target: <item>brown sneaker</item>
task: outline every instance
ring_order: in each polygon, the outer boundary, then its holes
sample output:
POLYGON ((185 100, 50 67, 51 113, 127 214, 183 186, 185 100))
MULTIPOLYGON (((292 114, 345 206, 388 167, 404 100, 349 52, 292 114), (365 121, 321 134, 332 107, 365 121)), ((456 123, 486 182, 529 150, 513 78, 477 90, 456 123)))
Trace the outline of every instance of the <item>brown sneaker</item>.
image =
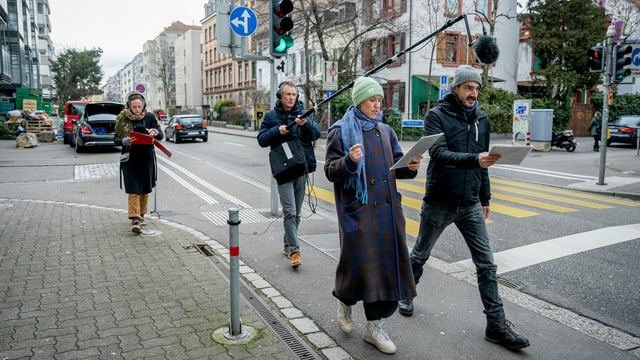
POLYGON ((299 253, 294 253, 290 255, 291 262, 291 266, 295 268, 296 267, 302 264, 302 261, 299 253))
POLYGON ((142 231, 138 220, 137 219, 132 221, 131 231, 136 234, 140 234, 142 231))
POLYGON ((291 250, 290 246, 286 245, 285 244, 283 251, 284 255, 287 255, 285 256, 290 257, 291 255, 291 250))

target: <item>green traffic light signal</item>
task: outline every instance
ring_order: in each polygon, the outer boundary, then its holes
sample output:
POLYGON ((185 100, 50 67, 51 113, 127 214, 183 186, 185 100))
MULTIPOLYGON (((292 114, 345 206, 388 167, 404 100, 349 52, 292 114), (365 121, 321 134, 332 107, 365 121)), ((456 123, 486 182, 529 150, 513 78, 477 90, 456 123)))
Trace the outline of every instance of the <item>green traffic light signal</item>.
POLYGON ((286 53, 287 49, 291 48, 294 44, 293 39, 290 35, 285 35, 280 38, 278 42, 275 46, 274 49, 277 53, 286 53))
POLYGON ((612 83, 619 83, 627 76, 631 75, 631 71, 629 67, 632 61, 631 57, 632 47, 631 45, 620 44, 615 46, 614 51, 614 57, 612 73, 612 83))
POLYGON ((294 43, 293 39, 290 34, 294 24, 291 18, 291 13, 293 10, 293 2, 290 0, 270 0, 270 48, 270 52, 271 56, 278 58, 286 55, 288 49, 292 47, 294 43))

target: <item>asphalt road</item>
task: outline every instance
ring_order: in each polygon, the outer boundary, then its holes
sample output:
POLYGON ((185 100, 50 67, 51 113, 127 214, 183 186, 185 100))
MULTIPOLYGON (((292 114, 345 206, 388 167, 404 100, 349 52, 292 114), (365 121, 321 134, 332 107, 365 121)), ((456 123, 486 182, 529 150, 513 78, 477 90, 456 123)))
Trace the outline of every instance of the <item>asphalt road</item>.
MULTIPOLYGON (((632 338, 640 336, 637 289, 640 283, 635 274, 640 267, 632 254, 638 254, 638 237, 605 246, 603 240, 622 237, 621 226, 637 224, 640 202, 571 189, 571 184, 596 181, 598 173, 598 155, 589 151, 591 143, 583 143, 574 154, 555 150, 545 154, 534 153, 517 169, 506 167, 492 169, 494 209, 489 226, 494 252, 504 254, 537 245, 536 253, 551 253, 543 244, 578 234, 586 234, 569 241, 568 255, 556 258, 547 256, 536 262, 529 256, 519 264, 502 265, 511 270, 500 274, 504 282, 520 293, 542 301, 540 306, 554 305, 569 311, 570 316, 552 318, 554 322, 572 329, 574 318, 596 320, 592 330, 596 339, 609 343, 621 331, 632 338), (598 229, 609 229, 604 234, 592 234, 598 229)), ((285 258, 273 248, 279 248, 281 223, 271 216, 271 182, 266 161, 268 150, 257 148, 255 139, 221 134, 210 134, 209 143, 164 143, 175 153, 171 160, 159 155, 160 179, 152 204, 155 214, 192 227, 211 235, 226 244, 227 226, 223 215, 229 208, 240 204, 260 220, 245 221, 242 228, 243 260, 267 278, 337 338, 341 335, 333 332, 335 306, 326 295, 330 293, 337 252, 337 228, 329 185, 320 171, 314 175, 312 184, 317 198, 307 203, 300 234, 306 248, 303 253, 304 264, 298 272, 291 271, 285 258)), ((80 154, 61 142, 41 145, 36 148, 16 150, 12 143, 3 141, 0 197, 39 198, 123 208, 125 199, 117 184, 117 149, 108 149, 80 154)), ((433 322, 434 311, 445 311, 428 290, 446 274, 457 277, 465 269, 468 253, 456 231, 451 227, 436 246, 430 265, 434 268, 433 283, 426 281, 418 286, 417 317, 433 322)), ((408 222, 416 226, 424 178, 401 184, 408 222)), ((356 339, 345 340, 345 347, 360 358, 371 356, 356 339)), ((479 303, 468 311, 475 314, 456 320, 482 326, 479 303)), ((544 333, 544 325, 516 322, 520 331, 531 334, 544 333)), ((397 333, 409 331, 420 323, 405 323, 395 318, 390 328, 397 333)), ((420 354, 423 350, 409 338, 396 341, 409 349, 406 354, 420 354)), ((611 158, 636 150, 618 147, 609 149, 611 158)), ((509 305, 507 312, 522 321, 519 309, 509 305)), ((607 176, 636 176, 608 169, 607 176)), ((464 289, 459 296, 474 298, 478 293, 464 289)), ((318 160, 322 161, 323 145, 321 140, 317 145, 318 160)), ((409 245, 416 237, 408 227, 409 245)))

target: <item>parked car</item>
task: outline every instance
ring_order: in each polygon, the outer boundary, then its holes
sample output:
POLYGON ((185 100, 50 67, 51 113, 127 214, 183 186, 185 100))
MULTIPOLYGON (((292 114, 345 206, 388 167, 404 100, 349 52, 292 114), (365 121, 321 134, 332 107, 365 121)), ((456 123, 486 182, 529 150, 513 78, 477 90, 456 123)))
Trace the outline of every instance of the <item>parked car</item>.
POLYGON ((125 104, 112 102, 91 102, 85 106, 83 111, 78 120, 74 120, 74 126, 70 135, 70 140, 69 145, 76 148, 76 152, 82 152, 85 147, 114 146, 114 135, 116 119, 117 115, 125 108, 125 104))
POLYGON ((640 126, 640 115, 622 115, 624 116, 619 116, 613 121, 608 123, 608 128, 610 132, 610 137, 607 141, 607 147, 613 143, 622 143, 636 145, 637 143, 638 129, 640 126))
POLYGON ((154 113, 159 121, 164 122, 167 120, 167 116, 165 112, 162 110, 154 110, 154 113))
POLYGON ((69 141, 70 135, 74 126, 74 121, 78 119, 79 116, 83 111, 87 103, 91 103, 88 101, 66 101, 63 112, 63 143, 68 145, 69 141))
POLYGON ((207 125, 200 115, 194 114, 183 114, 179 115, 175 115, 170 118, 164 131, 165 140, 177 143, 188 138, 194 140, 200 138, 204 142, 208 142, 208 134, 207 125))

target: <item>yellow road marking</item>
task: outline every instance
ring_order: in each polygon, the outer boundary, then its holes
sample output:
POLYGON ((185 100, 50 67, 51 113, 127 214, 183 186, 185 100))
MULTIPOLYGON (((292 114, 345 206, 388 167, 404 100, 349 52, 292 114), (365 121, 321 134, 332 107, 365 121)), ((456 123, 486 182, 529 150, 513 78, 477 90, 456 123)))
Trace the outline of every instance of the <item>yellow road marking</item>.
POLYGON ((539 192, 530 191, 521 189, 515 189, 504 186, 498 185, 493 185, 491 190, 500 190, 506 192, 518 193, 518 195, 522 195, 560 202, 572 204, 594 209, 604 209, 613 208, 612 206, 579 200, 575 199, 571 199, 566 197, 546 194, 539 192))
POLYGON ((397 182, 397 188, 413 192, 421 195, 421 198, 423 194, 424 196, 425 189, 424 185, 420 186, 410 184, 406 182, 400 181, 397 182))
POLYGON ((556 188, 547 186, 532 184, 501 179, 492 178, 491 180, 492 184, 500 184, 512 186, 526 189, 543 191, 549 193, 568 195, 575 197, 592 200, 614 204, 635 207, 640 206, 640 202, 635 202, 631 200, 617 198, 609 196, 588 193, 584 193, 570 190, 556 188))
MULTIPOLYGON (((317 197, 317 198, 329 203, 335 205, 335 199, 332 191, 327 190, 319 187, 314 186, 312 189, 307 188, 307 192, 312 191, 317 197)), ((417 221, 409 218, 405 216, 405 220, 406 224, 405 229, 406 234, 415 237, 417 237, 419 230, 419 220, 417 221)), ((417 210, 420 210, 422 201, 403 196, 403 200, 402 202, 403 206, 417 210)), ((492 220, 486 220, 487 224, 494 222, 492 220)))
POLYGON ((540 215, 538 213, 527 210, 500 204, 493 201, 490 206, 491 212, 509 216, 517 218, 523 218, 540 215))
POLYGON ((542 202, 528 199, 520 197, 511 196, 498 193, 492 193, 492 199, 496 199, 515 203, 543 209, 546 210, 562 213, 575 212, 579 211, 576 209, 542 202))

